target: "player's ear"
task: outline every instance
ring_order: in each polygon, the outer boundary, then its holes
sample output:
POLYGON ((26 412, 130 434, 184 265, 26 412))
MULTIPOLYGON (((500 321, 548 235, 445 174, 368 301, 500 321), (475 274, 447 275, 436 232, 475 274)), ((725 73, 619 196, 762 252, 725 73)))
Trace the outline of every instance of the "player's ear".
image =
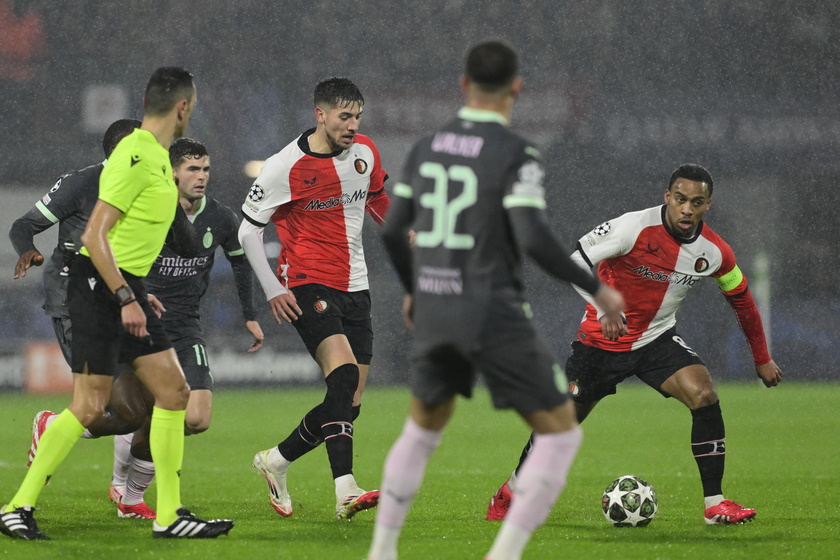
POLYGON ((176 103, 176 109, 178 120, 180 121, 184 119, 189 103, 188 99, 182 99, 176 103))
POLYGON ((511 93, 514 98, 517 98, 521 92, 523 85, 523 81, 521 77, 517 77, 511 84, 511 93))
POLYGON ((326 113, 321 107, 317 106, 316 106, 314 110, 316 120, 319 124, 323 124, 325 121, 326 113))
POLYGON ((460 87, 464 95, 467 95, 469 90, 469 81, 467 77, 465 76, 460 76, 459 81, 460 87))

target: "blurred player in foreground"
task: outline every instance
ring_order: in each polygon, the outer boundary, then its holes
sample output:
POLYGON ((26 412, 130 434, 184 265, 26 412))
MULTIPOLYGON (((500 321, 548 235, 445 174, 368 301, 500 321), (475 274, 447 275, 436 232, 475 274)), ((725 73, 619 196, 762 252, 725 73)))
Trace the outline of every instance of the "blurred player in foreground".
POLYGON ((409 418, 385 462, 380 502, 369 559, 392 560, 397 557, 397 540, 410 506, 422 482, 425 467, 454 411, 457 394, 470 398, 477 371, 483 374, 496 408, 514 408, 536 433, 534 450, 520 475, 523 490, 486 557, 493 560, 519 558, 534 530, 543 523, 563 487, 582 438, 567 391, 566 378, 532 322, 521 279, 522 254, 527 254, 552 276, 584 287, 603 308, 618 313, 623 307, 622 296, 573 263, 552 233, 546 218, 542 162, 534 146, 508 129, 512 108, 522 86, 516 52, 504 42, 489 41, 470 48, 460 86, 467 100, 457 117, 439 131, 417 142, 408 157, 402 181, 394 187, 394 202, 385 225, 384 242, 406 291, 405 313, 415 329, 414 372, 409 418), (413 251, 408 240, 409 227, 416 232, 413 251))
MULTIPOLYGON (((695 164, 682 164, 671 174, 662 205, 623 215, 600 225, 580 239, 572 258, 584 268, 596 267, 599 279, 624 293, 629 307, 624 313, 606 311, 584 294, 587 309, 566 367, 579 422, 583 421, 603 397, 615 393, 617 384, 634 375, 666 397, 674 397, 688 407, 692 415, 691 448, 699 470, 704 496, 704 517, 706 524, 736 524, 754 520, 756 511, 724 498, 722 490, 726 446, 724 423, 716 389, 706 365, 676 331, 676 312, 692 287, 702 278, 714 277, 736 316, 752 352, 756 373, 766 387, 774 387, 781 381, 782 373, 769 354, 760 314, 731 248, 703 220, 712 200, 713 180, 707 169, 695 164)), ((519 493, 523 460, 532 453, 533 439, 525 448, 516 471, 491 500, 487 514, 489 520, 504 519, 519 493)))

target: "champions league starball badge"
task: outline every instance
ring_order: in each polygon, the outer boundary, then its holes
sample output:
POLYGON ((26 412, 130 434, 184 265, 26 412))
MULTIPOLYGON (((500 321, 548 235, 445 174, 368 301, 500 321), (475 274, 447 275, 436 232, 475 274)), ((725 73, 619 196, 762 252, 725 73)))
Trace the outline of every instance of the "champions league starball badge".
POLYGON ((593 233, 598 236, 605 236, 610 232, 611 228, 611 222, 606 222, 594 228, 593 233))
POLYGON ((254 202, 260 202, 264 197, 264 189, 260 185, 254 184, 251 188, 248 194, 248 199, 254 202))

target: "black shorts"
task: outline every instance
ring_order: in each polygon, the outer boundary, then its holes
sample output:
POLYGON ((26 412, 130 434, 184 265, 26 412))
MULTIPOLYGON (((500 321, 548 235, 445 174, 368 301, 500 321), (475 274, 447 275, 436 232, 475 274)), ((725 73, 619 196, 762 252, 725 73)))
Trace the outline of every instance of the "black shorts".
POLYGON ((608 351, 592 347, 577 341, 572 343, 572 354, 566 362, 566 371, 570 384, 570 390, 575 401, 582 403, 590 403, 595 402, 608 395, 615 394, 617 385, 631 376, 635 376, 658 391, 667 398, 671 396, 661 390, 661 386, 669 377, 682 368, 692 365, 705 365, 701 358, 680 338, 675 329, 671 328, 650 343, 636 350, 625 352, 608 351))
POLYGON ((301 316, 292 323, 295 327, 313 359, 320 342, 333 335, 344 334, 348 340, 358 364, 369 365, 373 355, 373 334, 371 316, 371 303, 369 290, 346 292, 318 284, 305 284, 291 289, 302 312, 301 316))
POLYGON ((176 351, 178 359, 191 390, 214 390, 214 384, 207 357, 205 344, 201 341, 196 341, 190 344, 183 339, 173 345, 176 351))
POLYGON ((148 302, 145 288, 141 279, 125 271, 120 271, 145 313, 147 321, 146 327, 150 336, 144 339, 133 336, 122 327, 121 309, 114 296, 101 277, 88 257, 78 255, 70 271, 68 286, 68 303, 73 332, 71 343, 71 369, 75 374, 84 371, 86 365, 89 373, 115 376, 118 372, 118 363, 132 363, 136 358, 164 351, 172 347, 160 320, 155 314, 148 302))
POLYGON ((476 379, 476 371, 481 373, 489 390, 494 407, 499 409, 512 408, 523 414, 555 408, 568 400, 566 376, 523 308, 523 301, 499 298, 487 305, 478 329, 473 329, 464 324, 462 330, 449 324, 418 335, 414 357, 413 395, 428 406, 438 404, 458 394, 470 398, 476 379))
POLYGON ((72 324, 69 317, 52 317, 52 322, 59 346, 65 359, 69 366, 71 363, 71 351, 72 329, 72 324))
POLYGON ((163 319, 163 324, 172 345, 176 352, 179 361, 191 390, 214 390, 214 384, 207 357, 206 348, 200 321, 197 317, 180 317, 176 319, 168 319, 165 313, 163 319))

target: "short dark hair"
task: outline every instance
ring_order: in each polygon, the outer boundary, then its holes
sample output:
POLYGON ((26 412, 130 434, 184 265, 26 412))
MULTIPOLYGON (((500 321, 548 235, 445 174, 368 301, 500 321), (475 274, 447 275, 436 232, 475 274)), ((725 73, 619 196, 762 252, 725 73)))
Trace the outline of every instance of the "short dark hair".
POLYGON ((191 99, 195 92, 194 77, 189 71, 179 67, 161 67, 156 70, 149 79, 144 96, 144 108, 147 114, 154 116, 159 116, 167 113, 181 99, 191 99))
POLYGON ((318 83, 314 90, 314 106, 324 103, 332 107, 347 106, 355 102, 362 106, 364 105, 364 99, 359 89, 350 79, 343 77, 330 77, 318 83))
POLYGON ((141 126, 141 121, 136 119, 121 119, 112 123, 108 128, 103 136, 102 145, 106 158, 109 157, 117 145, 123 138, 131 133, 135 129, 141 126))
POLYGON ((476 84, 483 90, 489 93, 496 92, 511 84, 518 75, 519 71, 518 55, 513 47, 505 41, 499 40, 490 40, 472 46, 467 53, 465 64, 465 75, 469 81, 476 84))
POLYGON ((205 146, 200 142, 191 138, 181 137, 173 141, 169 149, 170 164, 174 168, 181 164, 185 160, 189 158, 197 159, 209 155, 205 146))
POLYGON ((699 164, 691 163, 686 164, 682 164, 671 174, 668 185, 668 191, 673 186, 677 179, 682 178, 690 181, 706 183, 709 193, 710 198, 713 191, 713 182, 712 177, 708 170, 699 164))

